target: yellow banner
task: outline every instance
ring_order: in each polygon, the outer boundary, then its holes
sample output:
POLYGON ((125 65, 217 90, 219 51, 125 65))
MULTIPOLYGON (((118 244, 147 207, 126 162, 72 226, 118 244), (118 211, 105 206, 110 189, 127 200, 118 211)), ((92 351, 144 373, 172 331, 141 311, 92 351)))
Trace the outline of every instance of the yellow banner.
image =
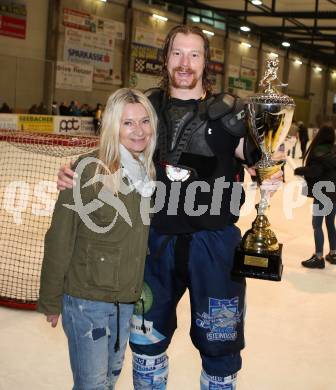
POLYGON ((53 133, 53 116, 49 115, 34 115, 18 114, 18 130, 29 132, 38 133, 53 133))

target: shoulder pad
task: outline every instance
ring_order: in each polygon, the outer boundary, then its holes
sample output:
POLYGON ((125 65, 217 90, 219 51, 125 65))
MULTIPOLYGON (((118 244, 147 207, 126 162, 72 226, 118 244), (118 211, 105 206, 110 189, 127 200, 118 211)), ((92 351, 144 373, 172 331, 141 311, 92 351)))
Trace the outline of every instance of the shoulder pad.
POLYGON ((236 97, 230 94, 226 93, 220 93, 219 95, 213 96, 209 103, 208 108, 208 116, 210 120, 215 120, 221 117, 226 115, 233 110, 233 109, 235 105, 236 97))
POLYGON ((209 103, 208 110, 208 118, 211 120, 219 120, 223 127, 223 129, 233 136, 241 138, 245 136, 247 132, 246 127, 244 104, 243 100, 237 96, 232 95, 227 93, 222 93, 217 95, 213 101, 209 103))

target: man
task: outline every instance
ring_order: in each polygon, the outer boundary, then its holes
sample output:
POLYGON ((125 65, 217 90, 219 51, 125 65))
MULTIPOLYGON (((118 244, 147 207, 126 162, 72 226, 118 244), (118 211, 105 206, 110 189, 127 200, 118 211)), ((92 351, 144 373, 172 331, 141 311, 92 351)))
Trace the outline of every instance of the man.
MULTIPOLYGON (((176 306, 188 287, 191 303, 191 340, 200 352, 202 362, 201 389, 235 389, 237 371, 241 368, 240 350, 244 347, 243 327, 245 304, 245 279, 231 277, 234 250, 240 239, 240 231, 234 224, 238 218, 231 209, 233 203, 238 211, 244 199, 231 199, 234 183, 242 180, 242 160, 252 163, 255 156, 248 139, 243 118, 243 105, 239 99, 227 94, 222 94, 216 97, 211 95, 211 86, 208 76, 210 56, 209 42, 198 27, 184 25, 173 28, 168 34, 164 48, 164 64, 161 88, 150 91, 148 95, 157 112, 159 119, 156 165, 157 181, 165 184, 166 194, 163 207, 153 215, 142 299, 134 315, 130 343, 133 353, 133 377, 135 390, 166 389, 168 373, 168 359, 166 351, 176 328, 176 306)), ((62 188, 69 183, 64 174, 70 171, 66 169, 59 176, 58 186, 62 188)), ((272 177, 271 183, 281 181, 281 171, 272 177)), ((162 196, 158 188, 157 197, 162 196)))

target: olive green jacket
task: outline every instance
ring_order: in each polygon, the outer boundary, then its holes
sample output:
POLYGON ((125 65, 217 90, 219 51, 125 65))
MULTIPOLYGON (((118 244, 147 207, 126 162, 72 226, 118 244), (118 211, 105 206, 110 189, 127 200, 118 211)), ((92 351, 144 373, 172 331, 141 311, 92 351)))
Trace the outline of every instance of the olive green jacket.
MULTIPOLYGON (((50 227, 45 237, 45 249, 41 275, 40 292, 37 310, 45 314, 60 314, 62 307, 62 297, 64 293, 81 298, 100 301, 128 303, 137 301, 141 295, 149 226, 143 224, 140 212, 140 206, 141 196, 134 190, 126 195, 119 193, 118 198, 125 205, 132 224, 131 227, 121 215, 116 213, 116 209, 107 203, 99 201, 98 194, 102 188, 102 183, 98 186, 90 185, 83 188, 85 183, 95 175, 96 163, 91 163, 84 170, 78 183, 83 204, 87 205, 94 200, 103 205, 87 215, 98 229, 104 227, 107 231, 103 233, 92 231, 83 221, 77 212, 64 206, 64 204, 74 204, 74 193, 72 189, 61 191, 56 203, 50 227), (106 228, 115 218, 115 223, 111 229, 106 228)), ((110 191, 109 196, 114 197, 110 191)), ((77 162, 82 161, 82 156, 77 162)))

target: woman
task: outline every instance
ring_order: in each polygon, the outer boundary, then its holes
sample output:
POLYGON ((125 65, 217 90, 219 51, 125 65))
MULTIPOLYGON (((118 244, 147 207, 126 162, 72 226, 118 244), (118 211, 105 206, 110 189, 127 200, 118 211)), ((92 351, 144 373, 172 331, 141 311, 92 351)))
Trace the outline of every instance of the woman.
POLYGON ((42 268, 40 294, 38 310, 45 314, 52 327, 56 326, 61 312, 63 327, 68 339, 69 351, 74 383, 73 390, 104 389, 113 389, 121 369, 130 329, 130 321, 134 304, 140 297, 142 288, 144 264, 147 247, 148 228, 141 219, 140 202, 143 197, 149 199, 154 189, 151 184, 156 174, 152 160, 155 144, 157 119, 153 108, 145 96, 138 91, 124 88, 119 90, 110 96, 103 116, 101 142, 98 150, 77 160, 76 164, 79 183, 71 190, 62 191, 56 203, 51 225, 45 237, 45 252, 42 268))
POLYGON ((322 228, 323 217, 325 219, 329 241, 330 251, 325 258, 330 264, 336 264, 336 232, 335 228, 336 198, 335 190, 336 182, 336 159, 335 136, 335 130, 331 127, 327 126, 323 126, 316 135, 308 149, 304 159, 304 167, 295 168, 294 174, 303 176, 306 179, 308 188, 308 197, 314 197, 312 225, 314 230, 315 248, 315 252, 311 258, 300 263, 305 267, 310 268, 325 268, 325 262, 323 255, 324 236, 322 228), (315 183, 317 185, 314 189, 315 183))

